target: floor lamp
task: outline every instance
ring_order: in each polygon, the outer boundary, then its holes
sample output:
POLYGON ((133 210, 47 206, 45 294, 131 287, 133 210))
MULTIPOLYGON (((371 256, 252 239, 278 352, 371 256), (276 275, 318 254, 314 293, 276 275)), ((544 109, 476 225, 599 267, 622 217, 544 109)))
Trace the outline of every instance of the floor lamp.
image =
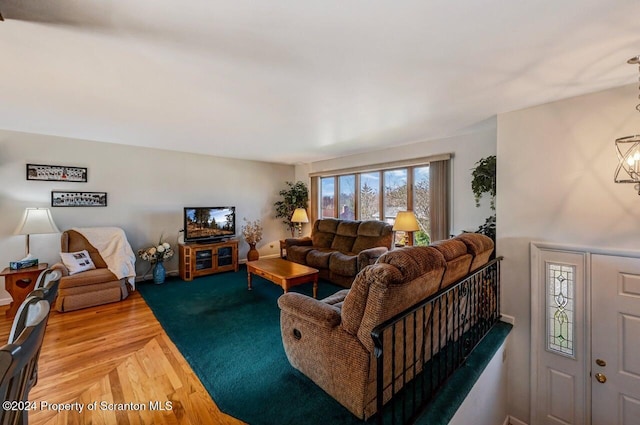
POLYGON ((49 208, 26 208, 22 220, 14 232, 14 235, 26 235, 25 260, 31 259, 29 240, 30 234, 38 234, 59 233, 59 230, 52 218, 49 208))

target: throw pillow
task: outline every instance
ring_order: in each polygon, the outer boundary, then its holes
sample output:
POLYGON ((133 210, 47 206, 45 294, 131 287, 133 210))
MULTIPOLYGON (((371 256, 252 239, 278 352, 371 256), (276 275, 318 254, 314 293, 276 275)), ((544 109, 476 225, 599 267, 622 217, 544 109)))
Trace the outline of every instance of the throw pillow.
POLYGON ((61 258, 63 263, 68 270, 70 275, 72 275, 84 271, 96 268, 87 250, 83 250, 78 252, 68 253, 60 253, 61 258))

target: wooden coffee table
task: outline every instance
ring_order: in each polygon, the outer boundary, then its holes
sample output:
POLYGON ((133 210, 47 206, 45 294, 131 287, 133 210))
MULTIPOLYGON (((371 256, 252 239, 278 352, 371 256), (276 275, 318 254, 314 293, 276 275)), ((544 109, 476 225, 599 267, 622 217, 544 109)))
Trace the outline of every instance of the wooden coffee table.
POLYGON ((317 299, 318 270, 313 268, 279 258, 272 258, 246 262, 248 274, 248 289, 252 290, 252 274, 262 277, 282 287, 286 294, 290 288, 304 283, 313 282, 313 297, 317 299))

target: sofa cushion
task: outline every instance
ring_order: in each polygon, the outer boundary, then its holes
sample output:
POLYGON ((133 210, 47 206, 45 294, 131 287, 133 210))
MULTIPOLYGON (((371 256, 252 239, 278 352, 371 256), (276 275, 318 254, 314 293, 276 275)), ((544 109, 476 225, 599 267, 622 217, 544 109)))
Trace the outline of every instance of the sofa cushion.
POLYGON ((314 226, 311 237, 313 242, 313 247, 326 248, 330 248, 336 233, 338 225, 340 222, 340 220, 330 218, 328 219, 323 219, 314 221, 314 226))
POLYGON ((344 253, 351 252, 354 242, 358 232, 359 222, 351 221, 343 221, 338 224, 338 226, 336 230, 336 234, 332 242, 331 247, 333 249, 344 253))
POLYGON ((473 260, 469 271, 474 271, 487 263, 494 249, 494 243, 492 239, 487 236, 477 233, 463 233, 453 238, 462 241, 467 247, 467 252, 473 256, 473 260))
POLYGON ((366 249, 383 246, 390 249, 392 241, 392 227, 390 224, 374 220, 362 221, 358 229, 358 234, 351 250, 353 253, 358 253, 366 249))
POLYGON ((315 249, 311 246, 294 246, 296 245, 287 247, 287 260, 301 264, 306 265, 306 259, 308 252, 315 249))
POLYGON ((329 261, 331 256, 335 251, 328 249, 312 249, 307 253, 306 260, 306 264, 311 267, 315 268, 326 269, 329 267, 329 261))
POLYGON ((355 276, 358 272, 358 258, 356 254, 338 252, 334 252, 331 256, 329 262, 329 267, 332 272, 344 276, 355 276))
POLYGON ((369 289, 364 313, 357 334, 360 341, 369 351, 373 351, 373 342, 371 338, 371 332, 374 327, 420 301, 437 292, 440 283, 445 270, 445 260, 441 253, 432 247, 406 247, 401 249, 391 251, 379 258, 378 263, 362 270, 358 277, 368 270, 376 268, 384 264, 396 268, 402 278, 399 282, 387 279, 372 278, 369 289))
POLYGON ((100 268, 86 271, 77 274, 66 276, 61 278, 59 286, 60 290, 67 288, 92 285, 102 283, 119 280, 115 275, 106 268, 100 268))
POLYGON ((344 300, 342 308, 342 327, 349 333, 356 336, 364 315, 370 284, 376 280, 382 280, 397 283, 402 281, 402 276, 398 269, 388 264, 375 264, 364 268, 356 277, 344 300))
POLYGON ((410 281, 425 273, 430 271, 436 268, 440 268, 444 269, 446 262, 443 255, 437 250, 431 247, 418 246, 406 247, 389 251, 378 259, 378 263, 384 263, 389 264, 395 267, 401 272, 403 281, 410 281))
POLYGON ((446 262, 446 270, 442 280, 441 288, 444 288, 467 275, 473 258, 471 254, 467 253, 467 247, 461 240, 449 239, 435 242, 430 245, 442 253, 446 262))

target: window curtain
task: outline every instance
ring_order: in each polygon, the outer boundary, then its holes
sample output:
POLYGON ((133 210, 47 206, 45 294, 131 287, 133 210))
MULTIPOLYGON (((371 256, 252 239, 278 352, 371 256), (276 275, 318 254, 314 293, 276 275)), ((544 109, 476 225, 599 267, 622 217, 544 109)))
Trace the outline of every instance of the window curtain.
POLYGON ((319 196, 319 182, 320 180, 318 176, 311 177, 310 196, 309 216, 309 220, 311 224, 315 222, 318 218, 318 214, 319 208, 318 204, 319 196))
POLYGON ((449 186, 450 160, 430 161, 429 180, 430 202, 430 239, 432 242, 449 238, 450 233, 449 228, 449 186))

